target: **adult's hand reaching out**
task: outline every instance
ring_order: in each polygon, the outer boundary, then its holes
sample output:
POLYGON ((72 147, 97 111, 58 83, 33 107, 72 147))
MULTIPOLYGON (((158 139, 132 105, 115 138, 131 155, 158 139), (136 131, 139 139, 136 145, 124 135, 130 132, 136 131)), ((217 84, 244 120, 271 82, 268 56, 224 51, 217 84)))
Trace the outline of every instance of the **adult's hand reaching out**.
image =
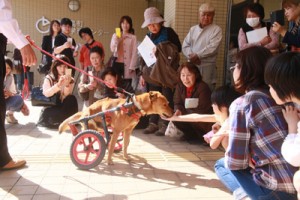
POLYGON ((22 59, 23 65, 27 66, 31 66, 36 64, 37 60, 36 56, 31 46, 29 45, 31 44, 28 44, 26 45, 22 48, 20 50, 22 57, 22 59))

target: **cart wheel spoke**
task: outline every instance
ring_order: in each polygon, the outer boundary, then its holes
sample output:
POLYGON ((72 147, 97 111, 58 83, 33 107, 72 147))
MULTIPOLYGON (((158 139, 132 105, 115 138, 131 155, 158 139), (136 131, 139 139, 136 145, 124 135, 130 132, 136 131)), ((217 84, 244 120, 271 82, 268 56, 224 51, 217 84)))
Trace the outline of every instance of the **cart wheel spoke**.
POLYGON ((82 137, 80 142, 81 142, 84 147, 85 149, 86 147, 85 140, 84 139, 86 138, 82 137))
POLYGON ((90 154, 90 151, 87 151, 86 153, 86 157, 84 163, 88 163, 88 159, 90 154))
POLYGON ((93 149, 92 148, 91 153, 97 154, 99 151, 98 149, 93 149))
POLYGON ((86 151, 82 150, 80 151, 76 151, 77 154, 81 154, 84 153, 85 155, 86 151))

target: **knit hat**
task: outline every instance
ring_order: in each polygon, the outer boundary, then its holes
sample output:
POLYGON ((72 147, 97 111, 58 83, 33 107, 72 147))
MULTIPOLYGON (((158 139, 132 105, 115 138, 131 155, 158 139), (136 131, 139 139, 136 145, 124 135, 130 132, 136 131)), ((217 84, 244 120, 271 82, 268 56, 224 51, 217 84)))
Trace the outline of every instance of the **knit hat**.
POLYGON ((93 39, 93 34, 90 28, 86 27, 83 27, 85 28, 81 28, 79 31, 79 35, 81 39, 82 37, 82 33, 86 33, 87 34, 93 39))
POLYGON ((62 18, 60 23, 62 24, 60 25, 70 25, 72 28, 72 21, 68 18, 62 18))
POLYGON ((150 24, 160 23, 165 21, 162 17, 158 9, 154 7, 149 7, 151 8, 147 8, 144 13, 144 20, 145 20, 141 27, 144 28, 146 27, 150 24))

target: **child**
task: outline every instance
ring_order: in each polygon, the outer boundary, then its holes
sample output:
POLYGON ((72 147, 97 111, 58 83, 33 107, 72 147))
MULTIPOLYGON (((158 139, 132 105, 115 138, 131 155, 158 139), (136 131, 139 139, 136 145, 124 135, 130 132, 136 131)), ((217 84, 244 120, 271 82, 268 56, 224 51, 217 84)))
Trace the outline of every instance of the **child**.
POLYGON ((109 67, 104 69, 101 75, 101 79, 110 85, 106 85, 104 93, 104 97, 115 98, 125 98, 126 96, 122 93, 117 92, 113 87, 114 86, 115 86, 119 87, 130 93, 134 93, 132 86, 131 88, 131 83, 122 81, 122 78, 119 77, 113 68, 109 67))
POLYGON ((15 111, 20 112, 22 112, 24 116, 28 116, 29 114, 29 110, 27 106, 24 102, 21 96, 17 94, 16 89, 14 78, 12 72, 11 74, 13 64, 11 60, 9 59, 5 59, 6 67, 6 74, 4 80, 4 93, 7 113, 6 114, 6 121, 9 123, 13 124, 17 124, 18 120, 14 118, 14 113, 15 111))
MULTIPOLYGON (((284 117, 288 124, 288 131, 289 133, 285 139, 282 145, 281 151, 284 158, 287 162, 296 167, 300 167, 300 117, 299 113, 300 97, 300 70, 299 66, 300 60, 300 54, 293 52, 288 52, 279 55, 271 59, 267 65, 265 71, 265 79, 266 83, 270 86, 270 92, 277 104, 283 104, 289 102, 294 102, 298 108, 296 108, 290 105, 286 105, 283 111, 284 117)), ((300 171, 298 170, 294 175, 293 182, 294 186, 298 193, 298 199, 300 199, 300 171)))

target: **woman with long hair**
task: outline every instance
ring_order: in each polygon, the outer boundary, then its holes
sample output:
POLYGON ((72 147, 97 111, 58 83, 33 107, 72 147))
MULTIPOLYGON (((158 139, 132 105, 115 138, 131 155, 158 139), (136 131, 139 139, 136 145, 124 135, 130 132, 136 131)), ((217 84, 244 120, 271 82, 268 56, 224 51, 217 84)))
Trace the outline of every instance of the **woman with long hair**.
MULTIPOLYGON (((41 112, 39 120, 37 124, 38 126, 42 126, 50 128, 58 128, 59 124, 67 118, 72 115, 78 112, 78 105, 76 97, 72 93, 74 86, 74 80, 71 76, 71 73, 66 73, 67 69, 68 70, 66 65, 58 60, 55 60, 52 64, 49 74, 45 77, 43 85, 43 94, 47 97, 51 97, 54 95, 58 95, 58 99, 55 106, 45 107, 41 112)), ((63 55, 59 58, 66 62, 69 62, 69 59, 63 55)))
POLYGON ((137 39, 134 33, 133 25, 132 20, 130 16, 122 16, 119 23, 119 27, 121 31, 121 34, 114 33, 111 40, 110 48, 116 58, 116 60, 112 66, 117 73, 119 77, 123 78, 123 81, 128 82, 131 84, 132 80, 136 75, 136 71, 135 73, 137 61, 137 39))
MULTIPOLYGON (((51 54, 53 54, 54 45, 55 37, 61 32, 60 23, 58 20, 52 20, 50 24, 50 34, 48 35, 43 36, 42 45, 42 49, 46 51, 51 54)), ((48 71, 49 71, 52 63, 52 57, 51 57, 47 55, 43 54, 43 56, 46 56, 46 61, 49 67, 47 70, 48 71)))

